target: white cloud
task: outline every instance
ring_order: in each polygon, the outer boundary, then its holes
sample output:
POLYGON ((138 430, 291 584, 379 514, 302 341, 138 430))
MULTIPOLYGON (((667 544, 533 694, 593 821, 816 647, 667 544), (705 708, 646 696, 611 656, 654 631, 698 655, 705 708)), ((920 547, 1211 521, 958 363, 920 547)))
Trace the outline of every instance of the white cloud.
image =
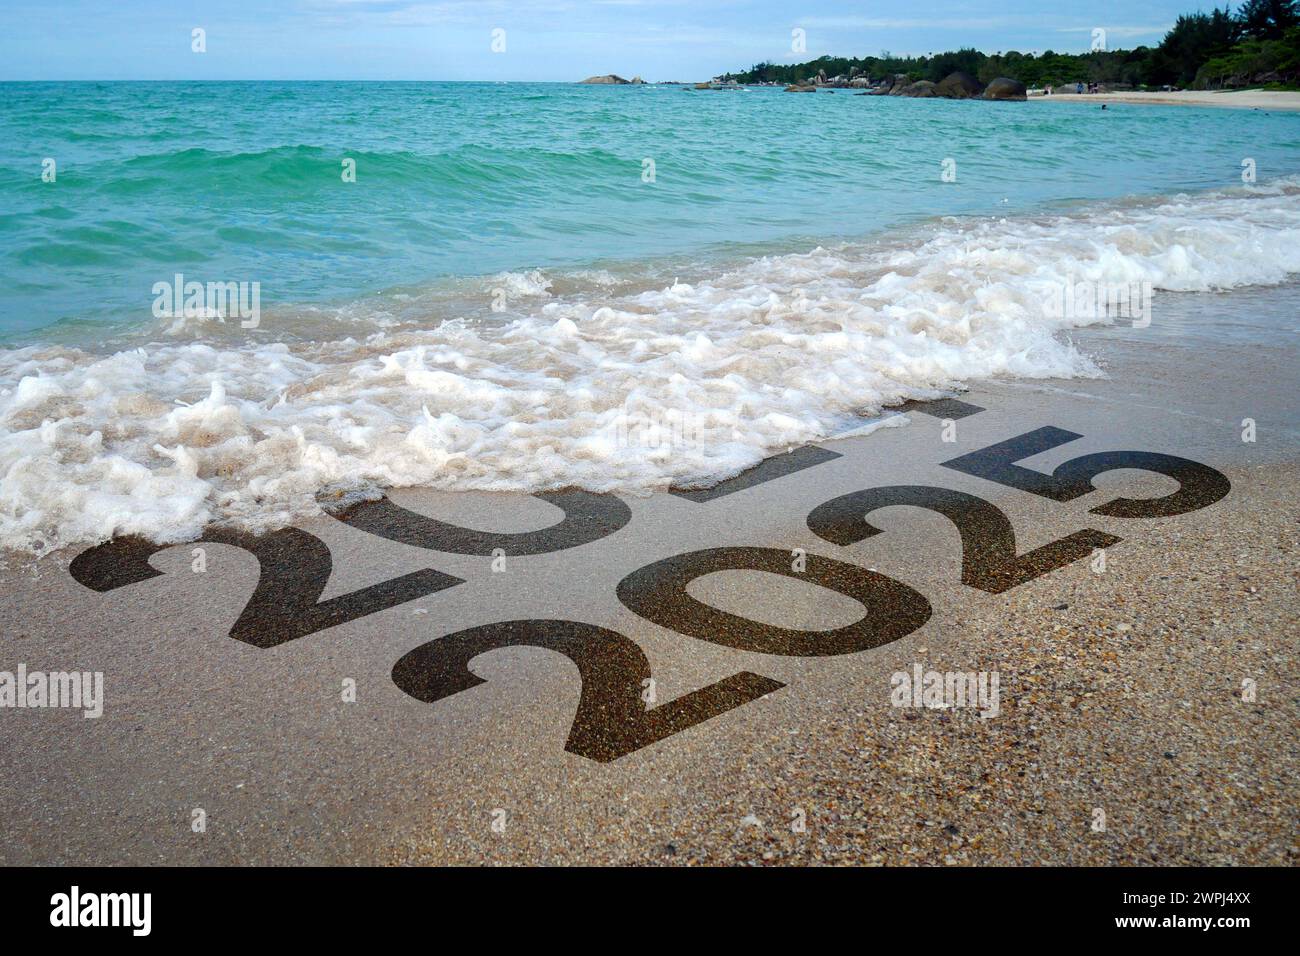
POLYGON ((961 18, 879 18, 848 16, 819 17, 814 16, 800 19, 796 25, 849 29, 985 29, 1025 23, 1028 18, 1017 17, 961 18))
POLYGON ((1155 35, 1162 36, 1172 28, 1173 24, 1169 24, 1150 26, 1112 26, 1101 24, 1096 27, 1074 27, 1060 28, 1055 32, 1064 33, 1083 33, 1090 34, 1095 29, 1100 28, 1105 30, 1108 36, 1112 36, 1125 38, 1155 35))

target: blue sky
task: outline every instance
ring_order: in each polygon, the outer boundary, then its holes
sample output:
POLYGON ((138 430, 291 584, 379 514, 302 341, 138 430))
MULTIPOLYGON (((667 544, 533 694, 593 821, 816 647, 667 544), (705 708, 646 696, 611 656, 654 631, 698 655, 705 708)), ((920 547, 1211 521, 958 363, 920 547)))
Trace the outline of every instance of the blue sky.
POLYGON ((872 3, 837 0, 482 0, 6 0, 0 7, 0 79, 347 79, 572 80, 598 73, 640 74, 648 80, 696 80, 762 60, 801 61, 826 53, 845 55, 928 53, 970 45, 989 52, 1009 50, 1081 52, 1089 48, 1093 28, 1105 28, 1110 49, 1155 43, 1180 13, 1214 6, 1192 0, 1094 0, 1086 5, 1034 0, 878 0, 872 3), (202 55, 190 51, 193 28, 205 29, 207 50, 202 55), (806 31, 806 54, 791 51, 791 30, 806 31), (492 30, 504 30, 504 52, 492 52, 492 30))

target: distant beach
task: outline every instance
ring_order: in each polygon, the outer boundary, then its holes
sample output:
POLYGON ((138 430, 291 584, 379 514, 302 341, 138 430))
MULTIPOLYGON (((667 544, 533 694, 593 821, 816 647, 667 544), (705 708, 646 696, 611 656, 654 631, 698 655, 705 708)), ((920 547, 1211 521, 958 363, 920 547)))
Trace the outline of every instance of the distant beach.
POLYGON ((1240 90, 1227 91, 1205 90, 1178 90, 1161 92, 1142 92, 1138 91, 1083 94, 1055 91, 1050 95, 1029 95, 1028 100, 1034 102, 1122 103, 1124 104, 1204 106, 1244 109, 1300 111, 1300 91, 1240 90))

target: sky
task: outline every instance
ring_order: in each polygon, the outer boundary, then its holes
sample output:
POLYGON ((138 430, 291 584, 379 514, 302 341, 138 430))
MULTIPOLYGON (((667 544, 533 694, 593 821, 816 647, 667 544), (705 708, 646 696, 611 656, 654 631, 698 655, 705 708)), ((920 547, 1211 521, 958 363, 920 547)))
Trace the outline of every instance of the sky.
POLYGON ((699 80, 761 61, 802 62, 823 55, 923 54, 970 46, 986 51, 1087 51, 1095 28, 1105 29, 1108 50, 1156 43, 1180 13, 1214 7, 1196 0, 1102 0, 1073 4, 1036 0, 881 0, 866 3, 837 0, 332 0, 0 0, 0 80, 83 79, 354 79, 570 81, 605 72, 654 80, 699 80), (804 31, 805 52, 793 50, 795 29, 804 31), (204 52, 193 51, 195 29, 203 30, 204 52))

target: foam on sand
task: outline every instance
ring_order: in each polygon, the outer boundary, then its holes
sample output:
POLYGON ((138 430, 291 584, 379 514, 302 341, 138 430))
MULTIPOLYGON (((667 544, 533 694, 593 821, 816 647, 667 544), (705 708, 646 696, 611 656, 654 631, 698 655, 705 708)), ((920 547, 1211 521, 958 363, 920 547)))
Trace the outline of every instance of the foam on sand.
MULTIPOLYGON (((589 282, 573 295, 550 295, 551 277, 536 272, 517 276, 529 293, 515 319, 492 321, 432 315, 423 329, 349 322, 347 338, 290 344, 170 342, 104 356, 67 348, 33 347, 0 352, 0 546, 38 553, 131 532, 167 542, 190 539, 212 520, 266 530, 319 512, 318 491, 396 486, 533 491, 568 486, 633 493, 730 477, 775 452, 832 434, 886 405, 994 376, 1045 377, 1096 376, 1100 371, 1060 333, 1072 327, 1110 319, 1055 314, 1043 305, 1065 281, 1148 282, 1157 290, 1206 291, 1279 282, 1300 271, 1300 181, 1285 180, 1273 185, 1099 209, 1065 217, 937 222, 896 245, 864 244, 763 258, 699 281, 615 295, 589 282)), ((484 296, 503 279, 485 279, 484 296)))

